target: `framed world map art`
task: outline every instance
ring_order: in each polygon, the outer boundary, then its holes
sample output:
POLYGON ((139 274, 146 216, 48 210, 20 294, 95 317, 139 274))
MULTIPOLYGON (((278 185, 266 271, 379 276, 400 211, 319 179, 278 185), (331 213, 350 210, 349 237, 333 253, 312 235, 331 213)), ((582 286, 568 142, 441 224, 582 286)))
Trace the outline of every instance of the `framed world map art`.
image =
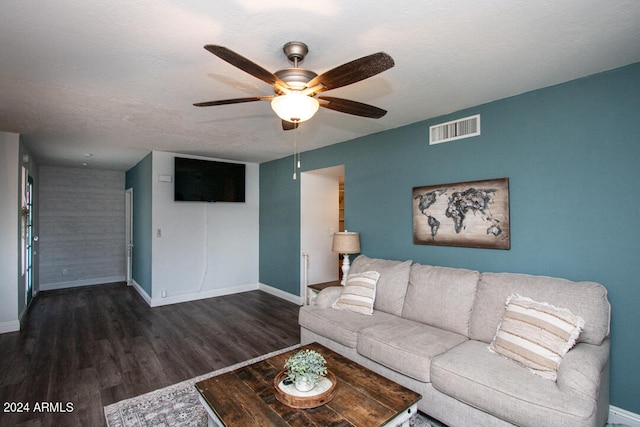
POLYGON ((487 180, 415 187, 413 189, 413 232, 414 244, 474 247, 481 248, 510 249, 509 178, 487 180))

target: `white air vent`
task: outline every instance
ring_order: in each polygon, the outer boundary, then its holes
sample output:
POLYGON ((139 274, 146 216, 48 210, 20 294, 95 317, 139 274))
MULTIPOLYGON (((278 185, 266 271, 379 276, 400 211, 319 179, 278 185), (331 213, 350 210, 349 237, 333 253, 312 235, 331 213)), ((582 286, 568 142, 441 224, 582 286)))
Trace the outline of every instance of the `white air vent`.
POLYGON ((432 126, 429 127, 430 139, 430 145, 432 145, 455 140, 480 135, 480 114, 468 117, 448 122, 432 126))

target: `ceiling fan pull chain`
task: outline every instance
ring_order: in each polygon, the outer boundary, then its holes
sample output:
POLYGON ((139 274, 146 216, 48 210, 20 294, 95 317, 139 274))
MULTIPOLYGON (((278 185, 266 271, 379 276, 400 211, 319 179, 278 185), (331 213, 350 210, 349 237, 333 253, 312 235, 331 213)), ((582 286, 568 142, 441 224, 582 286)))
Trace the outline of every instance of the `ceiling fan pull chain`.
POLYGON ((300 169, 301 167, 301 151, 297 143, 297 135, 300 131, 300 127, 299 127, 295 130, 296 132, 296 142, 297 160, 297 168, 300 169))
POLYGON ((297 131, 294 131, 293 155, 293 180, 297 180, 297 168, 299 168, 299 156, 297 150, 297 131))

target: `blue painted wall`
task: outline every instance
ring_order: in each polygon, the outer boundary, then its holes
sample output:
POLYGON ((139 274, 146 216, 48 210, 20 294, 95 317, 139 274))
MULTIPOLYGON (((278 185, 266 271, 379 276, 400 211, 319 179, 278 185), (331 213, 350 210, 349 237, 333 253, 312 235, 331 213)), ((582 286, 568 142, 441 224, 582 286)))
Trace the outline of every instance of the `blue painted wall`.
POLYGON ((125 189, 133 188, 133 254, 132 277, 147 293, 151 298, 152 294, 152 175, 152 153, 150 153, 134 167, 126 172, 125 181, 125 189))
POLYGON ((259 191, 260 195, 259 234, 259 273, 260 283, 267 284, 292 294, 298 295, 300 287, 300 272, 299 268, 300 250, 300 210, 299 181, 292 180, 291 160, 288 160, 288 170, 282 160, 260 166, 259 191))
MULTIPOLYGON (((612 307, 612 365, 611 404, 640 414, 640 342, 637 331, 640 320, 640 234, 637 224, 640 213, 640 199, 637 187, 640 180, 640 63, 630 66, 494 102, 414 124, 302 154, 303 171, 345 164, 345 228, 360 232, 363 253, 371 256, 490 271, 502 271, 550 275, 576 280, 593 280, 607 286, 612 307), (510 178, 511 250, 500 250, 414 245, 412 239, 412 187, 502 177, 510 178), (482 135, 445 144, 428 146, 429 125, 481 113, 482 135)), ((292 158, 261 164, 260 186, 260 281, 298 295, 299 260, 299 182, 291 179, 292 158)))

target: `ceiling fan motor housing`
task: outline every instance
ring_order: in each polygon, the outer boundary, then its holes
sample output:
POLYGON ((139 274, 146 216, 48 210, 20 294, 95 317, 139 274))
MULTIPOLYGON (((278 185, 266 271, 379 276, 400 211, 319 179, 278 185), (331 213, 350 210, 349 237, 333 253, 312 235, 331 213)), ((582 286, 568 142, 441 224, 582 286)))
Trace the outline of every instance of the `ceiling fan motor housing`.
MULTIPOLYGON (((296 90, 303 90, 308 82, 317 76, 315 72, 299 68, 288 68, 282 70, 276 71, 274 74, 288 85, 291 89, 296 90)), ((283 93, 277 85, 274 88, 275 92, 279 94, 283 93)))

